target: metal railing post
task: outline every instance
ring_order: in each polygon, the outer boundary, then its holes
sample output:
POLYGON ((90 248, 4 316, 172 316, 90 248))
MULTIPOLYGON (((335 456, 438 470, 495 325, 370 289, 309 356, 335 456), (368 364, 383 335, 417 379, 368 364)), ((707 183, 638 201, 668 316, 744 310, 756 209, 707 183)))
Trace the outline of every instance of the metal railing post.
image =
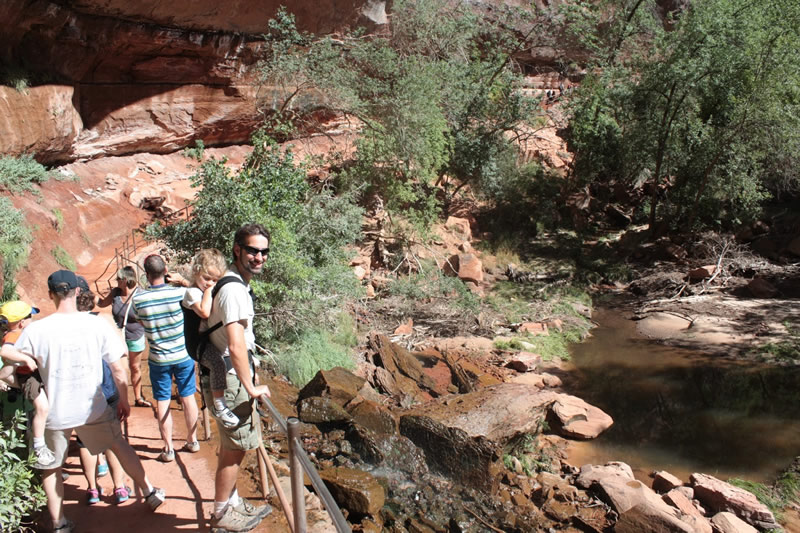
POLYGON ((301 466, 299 458, 295 448, 298 444, 298 438, 300 435, 300 421, 296 418, 292 417, 287 420, 290 473, 293 513, 294 517, 295 533, 306 533, 307 529, 306 514, 304 497, 303 474, 303 467, 301 466))

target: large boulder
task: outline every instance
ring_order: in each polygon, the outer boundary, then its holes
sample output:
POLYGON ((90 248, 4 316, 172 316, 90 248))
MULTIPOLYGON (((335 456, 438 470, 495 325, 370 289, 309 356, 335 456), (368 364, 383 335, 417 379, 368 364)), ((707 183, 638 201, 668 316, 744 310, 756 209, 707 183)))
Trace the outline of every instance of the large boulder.
POLYGON ((492 482, 489 471, 495 457, 509 440, 524 434, 537 432, 545 418, 548 407, 560 396, 556 393, 518 384, 505 383, 479 389, 471 393, 441 398, 408 411, 400 417, 400 431, 424 451, 430 467, 471 486, 488 487, 492 482))
POLYGON ((365 384, 366 380, 341 367, 335 367, 329 370, 321 370, 299 391, 298 400, 301 400, 315 396, 326 397, 330 398, 341 406, 344 406, 359 395, 359 392, 365 384))
POLYGON ((579 398, 561 393, 552 406, 550 420, 555 422, 554 427, 562 436, 580 439, 594 439, 613 424, 613 419, 599 408, 591 405, 579 398))
POLYGON ((712 533, 712 527, 710 523, 685 494, 678 487, 661 496, 665 502, 679 510, 682 515, 682 520, 693 525, 696 533, 712 533))
POLYGON ((682 486, 683 482, 677 477, 666 471, 659 471, 654 474, 652 489, 660 493, 665 493, 670 491, 675 488, 682 486))
POLYGON ((367 400, 365 400, 348 407, 348 411, 351 415, 356 423, 377 433, 390 434, 396 433, 397 429, 397 422, 393 414, 388 409, 377 403, 367 400))
POLYGON ((482 282, 484 278, 483 271, 483 267, 482 263, 478 257, 471 253, 464 253, 451 256, 444 266, 445 273, 449 275, 455 275, 462 280, 477 283, 482 282))
POLYGON ((426 374, 420 361, 408 350, 392 342, 385 335, 372 333, 369 338, 369 345, 375 352, 374 358, 376 366, 382 367, 391 373, 397 380, 399 376, 404 376, 410 379, 419 387, 438 395, 444 392, 439 390, 436 382, 426 374))
POLYGON ((690 481, 694 489, 694 494, 704 507, 714 512, 730 512, 753 526, 763 529, 774 529, 779 527, 772 512, 751 493, 709 475, 695 473, 690 476, 690 481))
POLYGON ((349 421, 352 417, 344 408, 330 398, 324 398, 316 396, 308 398, 298 401, 298 418, 305 423, 314 424, 340 424, 349 421))
POLYGON ((583 465, 575 482, 577 486, 584 489, 588 489, 595 483, 606 477, 617 477, 621 478, 625 481, 635 480, 631 467, 625 463, 621 462, 609 462, 602 466, 589 464, 583 465))
POLYGON ((643 503, 636 506, 620 514, 620 516, 614 528, 615 533, 699 533, 689 524, 682 521, 670 513, 655 509, 643 503))
POLYGON ((732 513, 726 512, 719 512, 711 518, 711 524, 713 525, 715 533, 758 533, 757 529, 742 520, 732 513))
POLYGON ((376 515, 385 504, 385 493, 383 488, 371 474, 361 470, 346 468, 333 468, 320 471, 320 476, 339 505, 352 513, 361 514, 376 515))

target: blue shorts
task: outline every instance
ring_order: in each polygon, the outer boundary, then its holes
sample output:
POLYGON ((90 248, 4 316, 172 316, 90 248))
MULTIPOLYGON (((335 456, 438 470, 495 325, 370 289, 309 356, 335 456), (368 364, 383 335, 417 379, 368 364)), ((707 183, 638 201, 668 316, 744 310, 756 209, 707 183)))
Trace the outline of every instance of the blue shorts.
POLYGON ((162 365, 157 365, 150 361, 149 362, 150 377, 154 399, 158 401, 170 400, 172 391, 172 378, 174 377, 178 390, 178 394, 181 398, 194 395, 196 391, 195 368, 195 361, 187 357, 185 360, 174 364, 162 365))

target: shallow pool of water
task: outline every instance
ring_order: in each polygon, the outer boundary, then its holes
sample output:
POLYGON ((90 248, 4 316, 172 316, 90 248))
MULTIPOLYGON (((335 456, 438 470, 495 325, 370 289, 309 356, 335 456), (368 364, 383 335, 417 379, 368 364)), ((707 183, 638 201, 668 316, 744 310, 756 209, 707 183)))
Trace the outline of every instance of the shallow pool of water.
POLYGON ((663 346, 637 334, 634 323, 611 309, 598 311, 594 318, 600 325, 585 342, 571 348, 574 368, 564 380, 567 391, 606 411, 616 421, 611 428, 596 440, 574 444, 570 453, 570 463, 578 466, 590 462, 597 464, 617 460, 629 463, 641 480, 654 470, 667 470, 687 481, 691 472, 702 472, 722 478, 739 477, 755 481, 770 482, 800 454, 800 369, 780 368, 728 360, 723 357, 663 346))

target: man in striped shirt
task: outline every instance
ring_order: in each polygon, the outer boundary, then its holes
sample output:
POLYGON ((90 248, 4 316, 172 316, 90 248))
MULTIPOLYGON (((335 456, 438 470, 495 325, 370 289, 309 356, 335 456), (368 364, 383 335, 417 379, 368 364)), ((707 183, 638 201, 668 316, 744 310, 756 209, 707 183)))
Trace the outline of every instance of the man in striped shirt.
POLYGON ((182 405, 187 428, 186 444, 183 449, 193 453, 200 450, 196 436, 198 409, 194 395, 196 390, 195 379, 195 361, 189 357, 185 347, 182 302, 186 289, 167 284, 167 267, 162 257, 154 254, 145 259, 144 266, 149 285, 148 289, 137 293, 133 298, 132 305, 138 320, 144 327, 150 353, 148 362, 154 399, 156 400, 159 429, 166 446, 158 458, 164 462, 172 462, 175 456, 172 441, 173 426, 170 408, 172 381, 175 380, 182 405))

